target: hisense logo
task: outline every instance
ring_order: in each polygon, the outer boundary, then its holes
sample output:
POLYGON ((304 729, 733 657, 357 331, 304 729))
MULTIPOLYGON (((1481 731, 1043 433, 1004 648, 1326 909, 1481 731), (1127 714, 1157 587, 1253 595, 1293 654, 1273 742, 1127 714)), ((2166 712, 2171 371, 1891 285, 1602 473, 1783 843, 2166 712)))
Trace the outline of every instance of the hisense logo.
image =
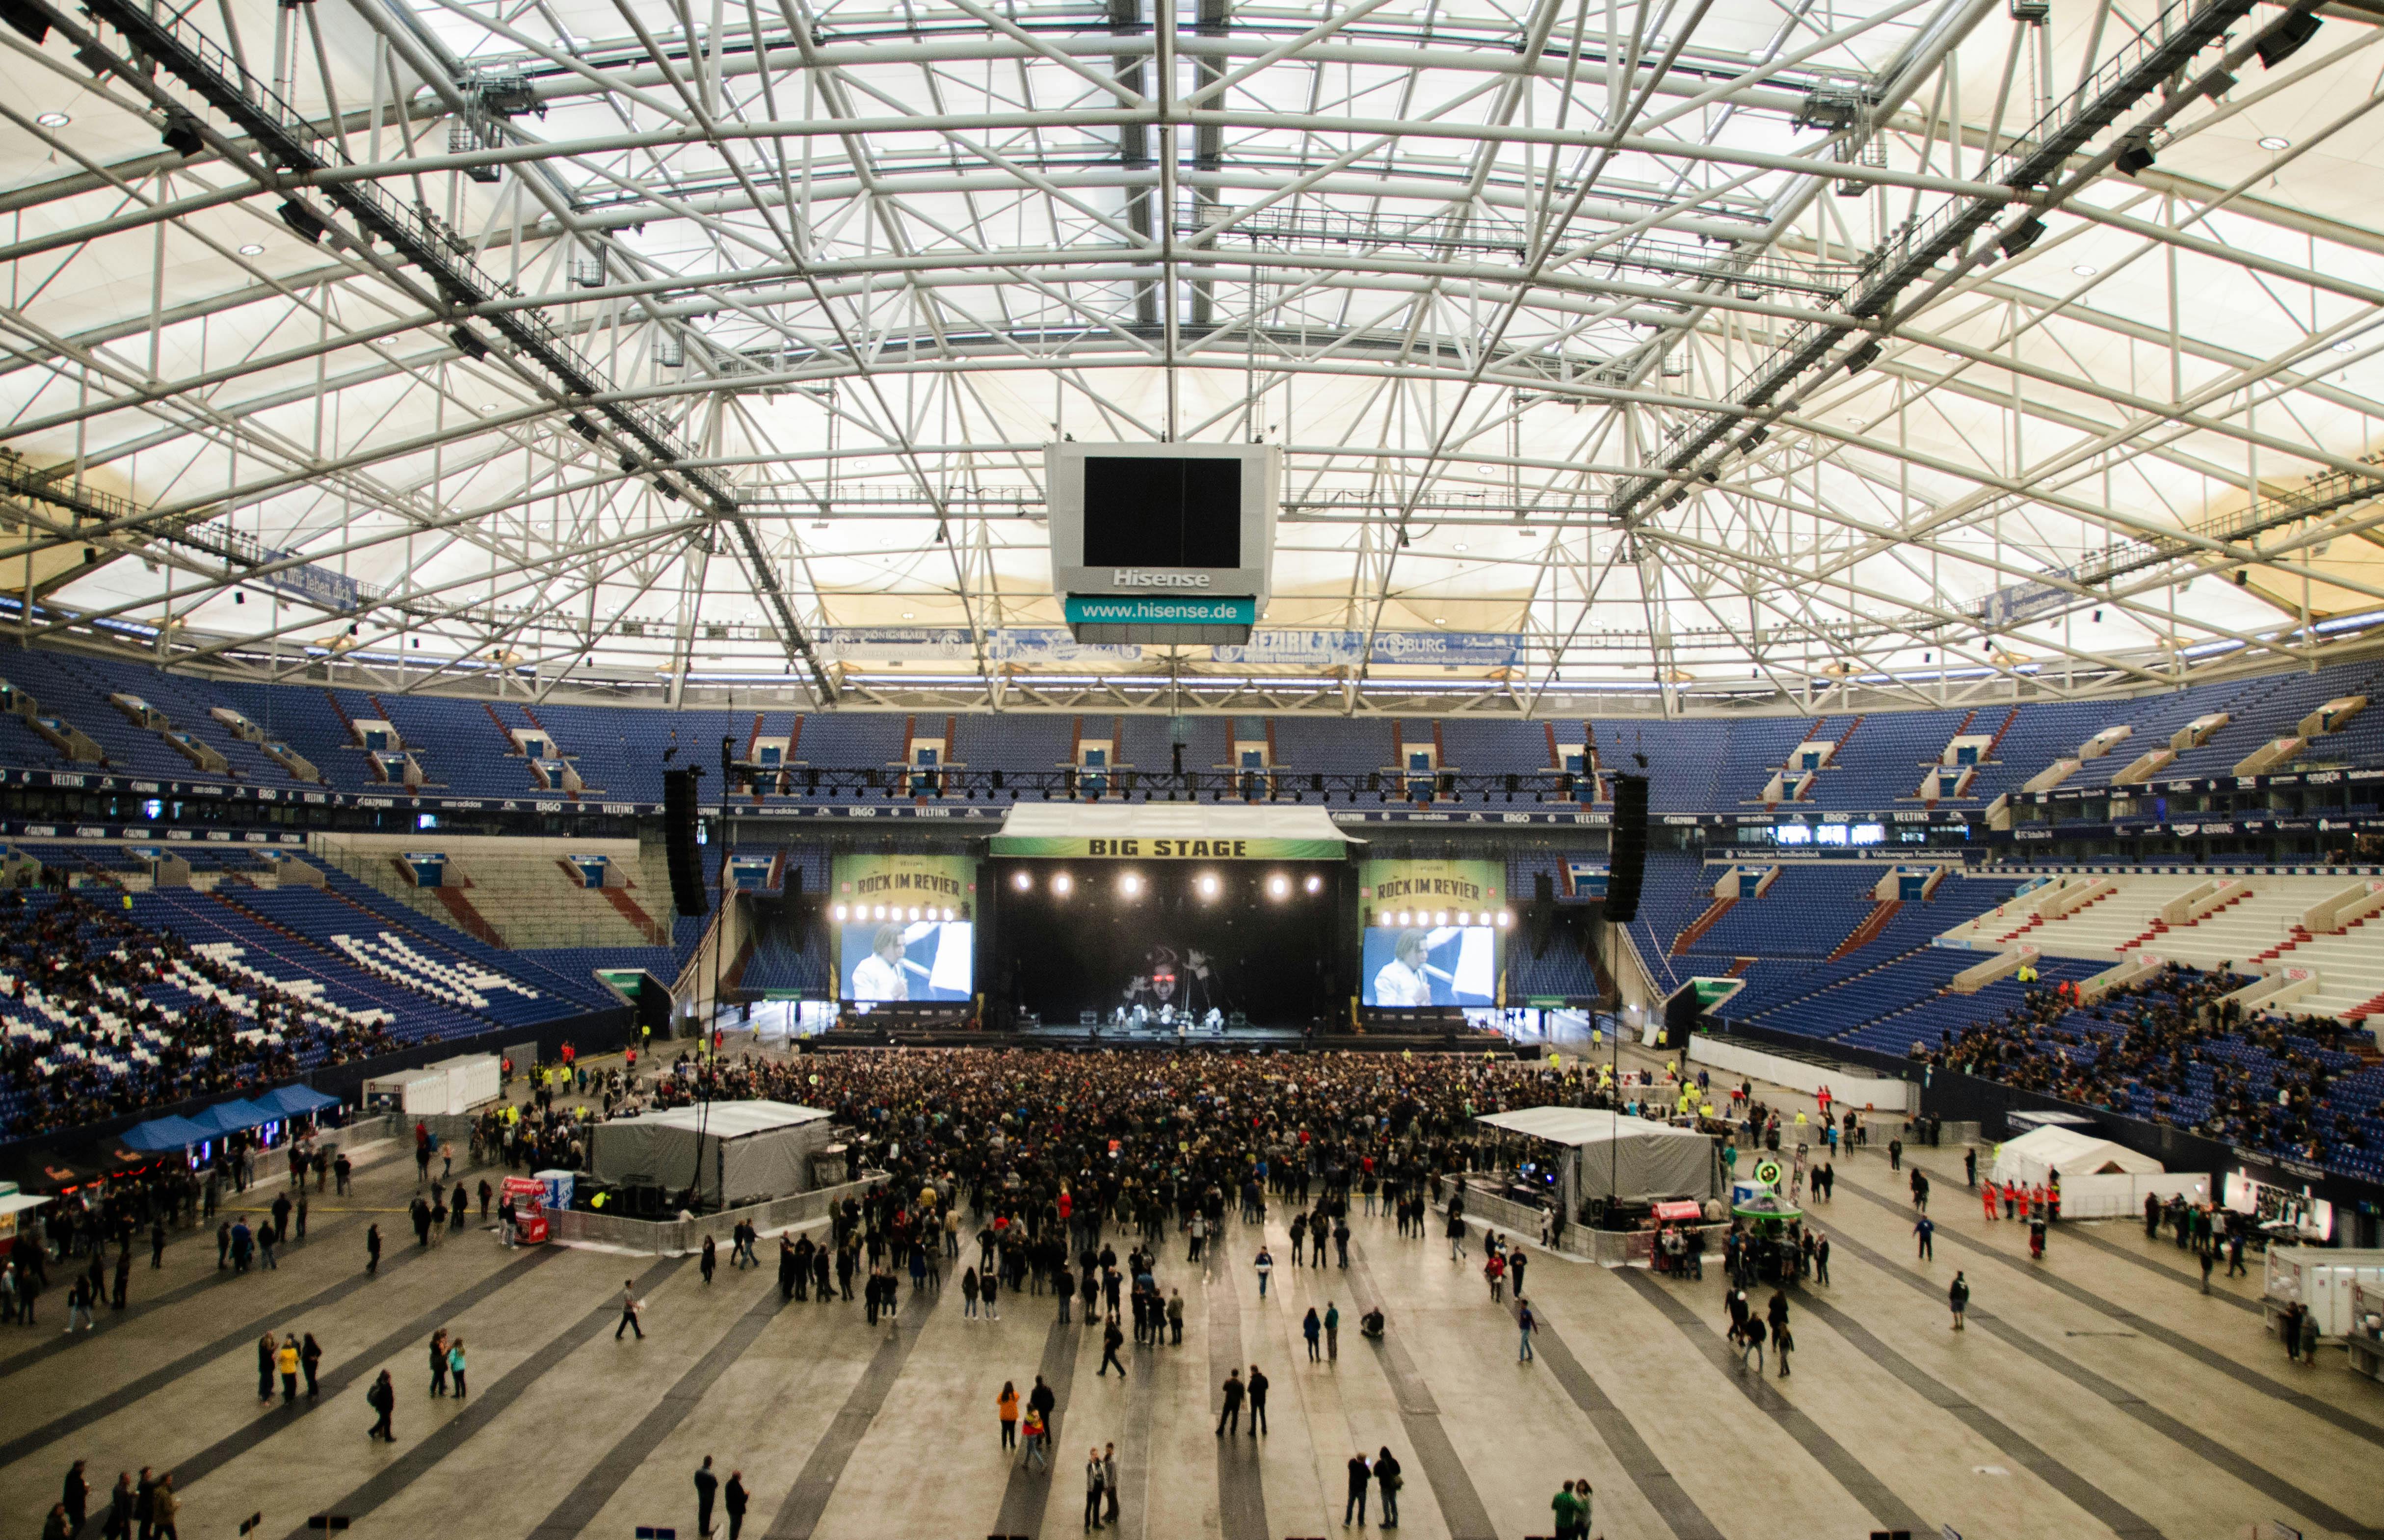
POLYGON ((1147 589, 1155 588, 1204 589, 1211 585, 1211 576, 1205 573, 1173 572, 1121 568, 1113 570, 1112 586, 1147 589))

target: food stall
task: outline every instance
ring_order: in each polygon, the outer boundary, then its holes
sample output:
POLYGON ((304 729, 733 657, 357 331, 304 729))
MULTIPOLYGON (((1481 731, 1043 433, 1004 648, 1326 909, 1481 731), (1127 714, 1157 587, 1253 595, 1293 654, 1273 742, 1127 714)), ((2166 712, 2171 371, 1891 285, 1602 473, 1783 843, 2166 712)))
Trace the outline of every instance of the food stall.
POLYGON ((2351 1320, 2343 1336, 2352 1371, 2373 1380, 2384 1381, 2384 1289, 2366 1283, 2353 1283, 2351 1320))
POLYGON ((1792 1282, 1801 1267, 1801 1257, 1790 1226, 1804 1216, 1800 1207, 1774 1191, 1766 1190, 1732 1202, 1732 1216, 1746 1223, 1750 1270, 1760 1282, 1778 1285, 1792 1282))
POLYGON ((21 1219, 53 1199, 46 1197, 28 1195, 19 1191, 15 1182, 0 1181, 0 1259, 6 1259, 13 1249, 21 1219))
POLYGON ((2354 1293, 2363 1286, 2371 1299, 2384 1295, 2384 1250, 2272 1244, 2266 1252, 2263 1303, 2264 1314, 2272 1334, 2287 1310, 2297 1302, 2307 1309, 2323 1338, 2339 1340, 2348 1335, 2353 1326, 2354 1293))
POLYGON ((500 1202, 510 1202, 514 1217, 513 1240, 521 1244, 541 1244, 549 1240, 549 1223, 546 1213, 548 1185, 537 1177, 509 1174, 503 1179, 500 1202))

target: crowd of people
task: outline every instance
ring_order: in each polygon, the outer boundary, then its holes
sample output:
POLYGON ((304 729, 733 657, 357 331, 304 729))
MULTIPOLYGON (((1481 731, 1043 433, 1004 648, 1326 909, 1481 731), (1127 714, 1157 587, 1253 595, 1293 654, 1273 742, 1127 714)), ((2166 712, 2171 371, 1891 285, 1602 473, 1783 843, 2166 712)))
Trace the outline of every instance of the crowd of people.
POLYGON ((39 898, 14 888, 0 895, 0 1018, 5 1018, 5 1049, 0 1049, 0 1139, 99 1123, 192 1099, 292 1079, 306 1069, 381 1053, 393 1045, 379 1019, 277 988, 168 933, 134 922, 120 893, 114 908, 74 890, 39 898))
POLYGON ((1959 1030, 1944 1029, 1936 1047, 1915 1042, 1913 1058, 2084 1105, 2178 1124, 2229 1144, 2322 1163, 2329 1147, 2361 1148, 2366 1143, 2355 1114, 2384 1115, 2384 1108, 2339 1106, 2329 1100, 2329 1087, 2350 1064, 2343 1025, 2328 1017, 2284 1022, 2245 1016, 2238 1003, 2224 998, 2251 981, 2220 967, 2204 973, 2170 961, 2158 974, 2080 1005, 2074 987, 2061 983, 2024 990, 2021 1003, 1959 1030), (2218 1051, 2228 1042, 2259 1054, 2218 1051))

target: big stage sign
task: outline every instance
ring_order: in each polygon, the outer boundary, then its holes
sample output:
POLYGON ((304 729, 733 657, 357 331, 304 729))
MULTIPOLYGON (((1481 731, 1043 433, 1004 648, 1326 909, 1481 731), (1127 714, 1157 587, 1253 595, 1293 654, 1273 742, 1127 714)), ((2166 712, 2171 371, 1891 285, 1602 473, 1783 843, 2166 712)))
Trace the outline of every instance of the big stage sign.
POLYGON ((994 855, 1047 858, 1182 860, 1331 860, 1342 858, 1347 847, 1343 840, 1217 836, 1169 837, 996 836, 990 845, 994 855))

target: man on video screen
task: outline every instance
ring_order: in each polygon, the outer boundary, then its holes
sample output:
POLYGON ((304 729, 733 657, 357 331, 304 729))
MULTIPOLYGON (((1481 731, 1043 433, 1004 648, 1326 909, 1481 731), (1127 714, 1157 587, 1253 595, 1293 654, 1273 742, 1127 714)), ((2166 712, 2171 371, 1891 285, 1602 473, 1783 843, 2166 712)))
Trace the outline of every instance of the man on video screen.
POLYGON ((1396 939, 1393 959, 1377 972, 1374 981, 1374 1002, 1379 1008, 1421 1007, 1433 1005, 1432 986, 1423 970, 1427 950, 1427 934, 1422 928, 1404 928, 1396 939))
POLYGON ((880 925, 874 936, 872 954, 853 968, 851 998, 858 1002, 908 1001, 908 984, 904 964, 905 950, 902 925, 892 924, 880 925))

